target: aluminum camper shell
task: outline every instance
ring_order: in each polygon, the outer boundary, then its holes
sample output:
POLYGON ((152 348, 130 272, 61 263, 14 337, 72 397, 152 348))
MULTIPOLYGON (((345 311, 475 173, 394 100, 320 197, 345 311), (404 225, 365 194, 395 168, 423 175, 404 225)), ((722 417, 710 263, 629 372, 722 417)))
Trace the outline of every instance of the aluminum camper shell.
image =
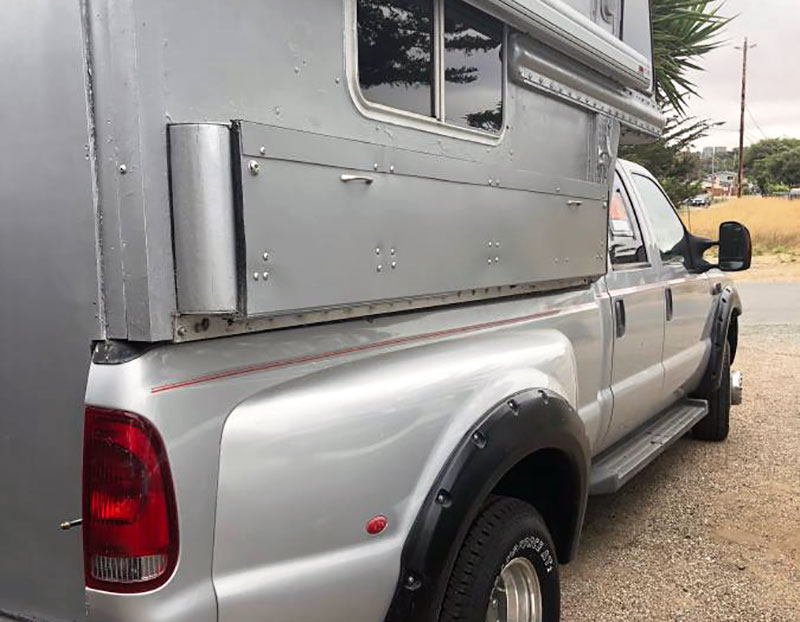
MULTIPOLYGON (((197 3, 95 3, 86 25, 93 66, 92 81, 102 221, 107 336, 144 341, 193 339, 589 283, 605 271, 605 200, 620 130, 627 137, 657 135, 663 121, 652 101, 652 68, 649 58, 618 38, 622 18, 614 3, 497 0, 473 3, 503 30, 497 55, 502 60, 502 120, 495 132, 464 126, 447 118, 445 24, 451 1, 433 0, 434 109, 428 117, 373 102, 359 81, 359 2, 246 2, 235 9, 210 0, 197 3), (264 24, 288 24, 273 31, 264 24)), ((628 33, 650 28, 647 12, 632 16, 628 33)))

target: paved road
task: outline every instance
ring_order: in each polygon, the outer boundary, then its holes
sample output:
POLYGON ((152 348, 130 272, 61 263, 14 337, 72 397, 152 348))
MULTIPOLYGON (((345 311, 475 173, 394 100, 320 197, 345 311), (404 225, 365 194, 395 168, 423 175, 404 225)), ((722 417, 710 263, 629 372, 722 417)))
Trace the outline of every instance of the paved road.
POLYGON ((800 324, 800 282, 791 283, 757 282, 737 281, 735 285, 741 297, 744 309, 742 324, 746 326, 788 324, 800 324))

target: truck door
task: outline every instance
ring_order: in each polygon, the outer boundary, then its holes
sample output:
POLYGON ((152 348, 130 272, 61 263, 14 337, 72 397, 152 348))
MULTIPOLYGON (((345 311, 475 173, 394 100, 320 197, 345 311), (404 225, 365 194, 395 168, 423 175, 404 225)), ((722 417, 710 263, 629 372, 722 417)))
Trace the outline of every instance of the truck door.
POLYGON ((659 273, 659 266, 653 264, 650 257, 653 251, 648 244, 622 178, 617 173, 610 203, 609 237, 610 269, 606 281, 613 307, 615 334, 613 346, 611 386, 613 397, 613 409, 610 427, 603 444, 607 447, 632 431, 653 414, 658 408, 662 393, 663 374, 662 359, 663 331, 665 319, 664 286, 659 273))
POLYGON ((658 249, 656 260, 660 276, 665 285, 664 298, 666 317, 663 352, 664 380, 662 405, 665 407, 681 398, 697 386, 705 369, 710 349, 710 341, 706 337, 706 327, 712 307, 713 297, 707 274, 691 274, 685 266, 685 260, 680 247, 686 233, 684 226, 670 201, 656 181, 648 174, 633 171, 631 176, 641 201, 641 208, 652 231, 654 241, 658 249))

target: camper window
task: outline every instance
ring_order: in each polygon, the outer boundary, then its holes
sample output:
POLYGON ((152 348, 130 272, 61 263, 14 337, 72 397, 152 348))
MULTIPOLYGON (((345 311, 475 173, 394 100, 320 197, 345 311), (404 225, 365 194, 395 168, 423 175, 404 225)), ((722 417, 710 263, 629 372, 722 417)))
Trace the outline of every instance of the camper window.
POLYGON ((498 20, 460 0, 357 0, 358 66, 358 83, 363 97, 370 103, 462 127, 497 134, 501 133, 503 126, 503 55, 504 25, 498 20))
POLYGON ((447 0, 445 7, 444 59, 445 69, 445 117, 447 121, 455 124, 497 133, 501 132, 503 120, 502 84, 503 66, 502 52, 503 26, 499 21, 464 3, 456 0, 447 0))
POLYGON ((359 84, 365 97, 375 103, 427 116, 433 116, 433 21, 433 5, 431 0, 359 0, 358 5, 359 84))

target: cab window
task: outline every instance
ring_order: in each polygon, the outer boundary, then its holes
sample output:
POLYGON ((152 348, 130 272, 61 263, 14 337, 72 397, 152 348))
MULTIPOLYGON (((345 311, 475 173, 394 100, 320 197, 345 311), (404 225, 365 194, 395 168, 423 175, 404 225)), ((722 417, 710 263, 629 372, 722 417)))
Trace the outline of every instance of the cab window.
POLYGON ((647 263, 647 257, 640 226, 631 205, 628 195, 618 175, 616 175, 609 210, 609 230, 610 244, 609 249, 611 262, 614 267, 629 267, 633 265, 647 263))
POLYGON ((643 203, 642 208, 645 212, 652 227, 656 244, 660 251, 662 261, 667 261, 684 262, 682 248, 685 237, 685 230, 683 224, 669 200, 654 180, 641 174, 633 174, 632 176, 643 203))

